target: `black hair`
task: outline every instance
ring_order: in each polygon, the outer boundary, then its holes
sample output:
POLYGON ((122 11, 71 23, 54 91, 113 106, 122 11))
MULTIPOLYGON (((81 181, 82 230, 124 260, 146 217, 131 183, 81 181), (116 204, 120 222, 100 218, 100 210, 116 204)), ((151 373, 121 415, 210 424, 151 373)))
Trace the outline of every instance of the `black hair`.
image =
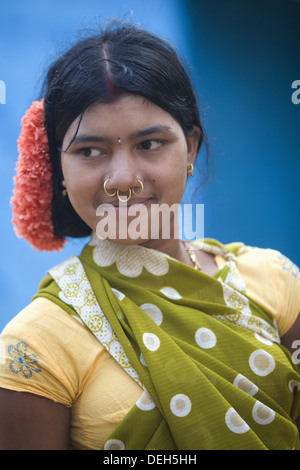
POLYGON ((45 99, 45 117, 53 175, 53 185, 52 216, 55 234, 64 237, 83 237, 91 234, 91 229, 79 216, 73 208, 68 197, 62 197, 62 176, 60 150, 65 133, 74 120, 83 114, 95 102, 110 102, 123 94, 137 94, 152 102, 170 114, 180 124, 186 136, 195 125, 201 129, 199 150, 204 138, 204 132, 200 120, 197 99, 188 74, 173 47, 165 40, 158 37, 151 33, 131 24, 111 25, 102 31, 78 42, 58 58, 51 66, 46 77, 43 94, 45 99))

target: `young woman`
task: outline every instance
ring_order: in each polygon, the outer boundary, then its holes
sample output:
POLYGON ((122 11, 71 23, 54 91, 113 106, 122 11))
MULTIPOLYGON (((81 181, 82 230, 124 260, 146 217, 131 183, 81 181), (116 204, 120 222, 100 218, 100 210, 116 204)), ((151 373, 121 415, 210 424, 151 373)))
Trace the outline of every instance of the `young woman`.
POLYGON ((2 449, 194 449, 300 449, 296 420, 300 412, 300 378, 298 370, 285 346, 293 345, 299 329, 297 318, 300 306, 299 272, 289 261, 276 251, 249 247, 240 242, 225 245, 213 239, 186 243, 177 236, 177 218, 171 210, 157 220, 153 207, 178 207, 204 138, 195 95, 188 76, 174 51, 165 41, 133 26, 119 25, 78 43, 58 59, 49 70, 42 101, 34 103, 24 118, 19 143, 20 156, 14 196, 14 223, 18 233, 40 250, 61 249, 66 237, 92 236, 82 252, 49 270, 32 302, 5 327, 0 339, 0 445, 2 449))

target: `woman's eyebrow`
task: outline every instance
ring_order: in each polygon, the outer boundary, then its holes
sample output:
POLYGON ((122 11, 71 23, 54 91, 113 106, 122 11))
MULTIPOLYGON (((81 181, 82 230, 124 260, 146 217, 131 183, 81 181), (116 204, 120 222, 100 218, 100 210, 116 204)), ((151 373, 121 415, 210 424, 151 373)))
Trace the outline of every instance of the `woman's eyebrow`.
MULTIPOLYGON (((136 131, 128 136, 128 139, 131 140, 136 138, 148 136, 157 133, 173 133, 172 127, 163 125, 158 126, 154 126, 136 131)), ((91 142, 112 142, 112 139, 100 135, 78 134, 72 142, 72 144, 91 142)))
POLYGON ((82 134, 81 135, 77 135, 72 142, 72 144, 90 142, 103 142, 109 140, 104 137, 98 135, 94 135, 82 134))
POLYGON ((159 126, 154 126, 144 129, 139 130, 130 135, 129 134, 129 139, 137 138, 147 136, 152 134, 165 132, 169 133, 173 133, 173 131, 171 127, 170 126, 162 125, 157 125, 159 126))

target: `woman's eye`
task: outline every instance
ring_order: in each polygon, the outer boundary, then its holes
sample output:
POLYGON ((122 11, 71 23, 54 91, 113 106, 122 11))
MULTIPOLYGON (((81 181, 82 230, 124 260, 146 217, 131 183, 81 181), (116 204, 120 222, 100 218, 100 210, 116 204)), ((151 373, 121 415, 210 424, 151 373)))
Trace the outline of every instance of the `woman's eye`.
POLYGON ((141 146, 144 150, 155 150, 159 148, 162 144, 162 141, 158 140, 147 140, 142 143, 141 146))
POLYGON ((85 157, 94 158, 100 155, 101 153, 101 151, 95 148, 84 148, 80 150, 80 154, 81 154, 85 157))

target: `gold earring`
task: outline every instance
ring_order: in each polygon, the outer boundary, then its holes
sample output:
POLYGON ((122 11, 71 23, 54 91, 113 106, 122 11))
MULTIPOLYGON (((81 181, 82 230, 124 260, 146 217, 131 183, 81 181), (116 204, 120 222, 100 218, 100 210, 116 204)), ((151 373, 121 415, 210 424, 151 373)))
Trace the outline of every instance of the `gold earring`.
POLYGON ((116 190, 111 194, 110 192, 109 194, 106 188, 106 186, 107 182, 111 179, 109 177, 104 183, 103 185, 105 193, 110 197, 112 197, 116 194, 116 190))
POLYGON ((130 187, 128 191, 129 193, 129 194, 127 198, 126 199, 122 199, 119 194, 119 188, 117 191, 117 196, 120 202, 125 202, 129 201, 129 200, 131 197, 131 190, 130 187))
POLYGON ((192 163, 191 164, 190 162, 189 167, 187 171, 187 173, 189 176, 193 176, 193 171, 194 167, 192 163))
POLYGON ((132 193, 136 196, 141 196, 143 194, 144 188, 143 184, 141 180, 138 180, 138 183, 140 183, 141 189, 139 193, 136 193, 133 186, 132 190, 132 193))
POLYGON ((62 190, 62 195, 64 198, 67 194, 66 184, 65 180, 62 180, 62 185, 65 189, 62 190))

